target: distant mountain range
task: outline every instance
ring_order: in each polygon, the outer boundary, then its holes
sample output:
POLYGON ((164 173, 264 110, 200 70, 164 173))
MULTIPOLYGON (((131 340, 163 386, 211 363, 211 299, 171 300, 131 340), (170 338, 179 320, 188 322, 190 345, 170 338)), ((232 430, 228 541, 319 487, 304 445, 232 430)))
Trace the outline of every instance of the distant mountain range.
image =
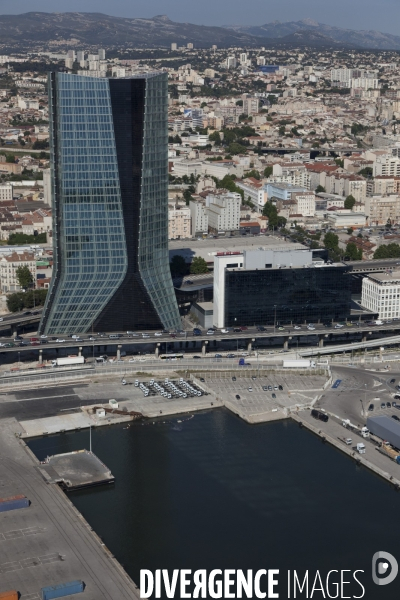
POLYGON ((115 17, 98 13, 54 13, 30 12, 18 15, 0 15, 0 45, 19 45, 24 48, 41 46, 62 47, 76 41, 76 45, 89 45, 104 47, 113 47, 130 46, 136 48, 168 47, 173 41, 183 46, 192 41, 196 47, 210 47, 213 43, 222 47, 256 45, 261 41, 250 34, 238 32, 227 28, 203 26, 186 23, 176 23, 163 15, 148 19, 115 17))
POLYGON ((269 46, 290 47, 297 46, 332 47, 400 50, 400 36, 371 31, 358 31, 325 25, 309 19, 282 23, 278 21, 259 26, 232 26, 216 27, 174 22, 164 15, 148 19, 115 17, 98 13, 54 13, 31 12, 18 15, 0 15, 0 48, 37 49, 75 47, 99 46, 119 48, 125 47, 144 48, 169 47, 172 42, 182 45, 192 42, 195 47, 210 47, 213 43, 220 47, 236 46, 240 47, 269 46))
POLYGON ((245 33, 252 36, 273 39, 280 43, 286 41, 291 43, 292 36, 302 31, 305 42, 308 34, 317 34, 316 42, 320 36, 324 36, 325 40, 324 44, 331 43, 338 45, 350 46, 368 49, 400 49, 400 36, 378 32, 373 30, 354 30, 341 28, 319 23, 311 19, 305 19, 300 21, 284 22, 276 21, 259 26, 229 26, 229 28, 238 33, 245 33))

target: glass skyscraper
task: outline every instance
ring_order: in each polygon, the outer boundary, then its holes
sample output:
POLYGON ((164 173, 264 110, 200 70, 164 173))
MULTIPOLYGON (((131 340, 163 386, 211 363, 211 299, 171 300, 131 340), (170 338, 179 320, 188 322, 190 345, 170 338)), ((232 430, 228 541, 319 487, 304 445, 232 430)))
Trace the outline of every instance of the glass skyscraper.
POLYGON ((152 73, 124 79, 95 78, 61 73, 49 73, 49 93, 54 252, 54 271, 40 326, 40 333, 65 334, 91 331, 115 331, 180 327, 180 319, 170 273, 168 253, 167 73, 152 73))

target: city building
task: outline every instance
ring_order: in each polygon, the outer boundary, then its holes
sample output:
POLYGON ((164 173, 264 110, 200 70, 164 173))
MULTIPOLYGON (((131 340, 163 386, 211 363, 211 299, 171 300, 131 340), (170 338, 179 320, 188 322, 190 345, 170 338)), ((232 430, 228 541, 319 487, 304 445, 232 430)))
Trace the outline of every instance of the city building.
POLYGON ((208 218, 208 224, 210 233, 216 234, 219 232, 230 232, 239 230, 240 216, 241 195, 238 193, 228 193, 218 194, 216 193, 207 195, 206 199, 206 203, 208 218))
POLYGON ((325 265, 320 262, 313 263, 312 251, 302 247, 295 249, 284 247, 277 247, 272 249, 246 250, 240 255, 218 255, 214 257, 214 327, 226 327, 262 325, 293 325, 297 323, 328 322, 344 320, 350 316, 351 304, 351 278, 347 274, 350 268, 342 265, 325 265))
POLYGON ((400 222, 400 196, 396 195, 384 196, 375 195, 373 196, 367 196, 365 200, 365 213, 368 218, 369 225, 385 225, 389 222, 393 224, 400 222))
POLYGON ((400 270, 395 271, 370 274, 362 279, 362 292, 361 303, 363 307, 378 314, 378 319, 391 319, 400 317, 400 270))
POLYGON ((40 333, 65 334, 90 331, 115 331, 180 327, 180 319, 170 273, 168 251, 168 197, 167 74, 152 73, 124 79, 102 79, 52 72, 49 77, 54 254, 54 274, 39 328, 40 333))
POLYGON ((168 239, 185 239, 191 237, 191 214, 190 207, 175 205, 169 205, 168 216, 168 239))
POLYGON ((191 216, 191 233, 192 237, 201 236, 208 233, 208 211, 207 213, 205 202, 200 200, 198 201, 191 200, 189 204, 191 216))
POLYGON ((8 201, 13 199, 13 190, 12 185, 8 184, 2 184, 4 185, 0 185, 0 201, 8 201))
POLYGON ((0 260, 0 278, 1 292, 6 293, 20 291, 21 289, 16 274, 18 267, 23 266, 27 266, 31 273, 33 282, 36 282, 36 260, 34 254, 25 250, 21 251, 15 251, 8 254, 2 253, 0 260))

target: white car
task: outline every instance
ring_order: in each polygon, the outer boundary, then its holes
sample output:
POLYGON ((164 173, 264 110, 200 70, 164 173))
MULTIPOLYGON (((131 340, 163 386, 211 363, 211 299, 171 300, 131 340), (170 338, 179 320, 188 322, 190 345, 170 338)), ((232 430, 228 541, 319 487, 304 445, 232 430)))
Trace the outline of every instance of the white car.
POLYGON ((4 321, 3 320, 3 318, 0 318, 0 322, 4 321))
POLYGON ((225 329, 221 329, 221 332, 224 333, 229 333, 229 329, 223 328, 225 329))
POLYGON ((47 339, 48 336, 46 335, 41 335, 40 338, 43 339, 47 339))
POLYGON ((315 330, 315 327, 313 326, 308 326, 307 329, 311 331, 311 330, 315 330))
POLYGON ((215 331, 214 333, 214 330, 208 330, 207 333, 207 335, 214 335, 215 331))
POLYGON ((64 343, 65 341, 65 339, 59 338, 58 338, 54 341, 57 343, 64 343))
POLYGON ((296 330, 301 330, 301 327, 296 325, 294 328, 296 330))
POLYGON ((155 332, 154 335, 155 336, 159 337, 163 335, 161 332, 155 332))
POLYGON ((131 359, 130 358, 128 362, 131 363, 135 362, 136 359, 132 358, 131 359))
POLYGON ((142 336, 142 338, 150 338, 150 335, 146 333, 143 333, 142 336))
POLYGON ((341 324, 337 324, 333 327, 336 329, 342 328, 345 327, 341 324))

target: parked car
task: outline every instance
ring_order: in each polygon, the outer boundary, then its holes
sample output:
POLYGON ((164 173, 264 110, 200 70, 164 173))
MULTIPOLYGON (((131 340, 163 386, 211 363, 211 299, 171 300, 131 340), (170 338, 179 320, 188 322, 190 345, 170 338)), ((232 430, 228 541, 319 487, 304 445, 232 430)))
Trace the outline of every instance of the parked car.
POLYGON ((280 391, 283 391, 283 387, 284 386, 280 385, 278 387, 280 391))
POLYGON ((381 403, 381 407, 380 405, 381 409, 385 409, 386 408, 386 404, 385 403, 381 403))
POLYGON ((235 396, 237 400, 240 400, 240 395, 236 394, 236 396, 235 396))
POLYGON ((276 399, 276 394, 274 393, 272 393, 272 398, 275 399, 276 399))
POLYGON ((371 403, 368 407, 368 411, 372 412, 373 410, 374 412, 374 404, 371 403))
POLYGON ((232 381, 236 381, 237 380, 235 376, 233 376, 232 379, 232 381))

